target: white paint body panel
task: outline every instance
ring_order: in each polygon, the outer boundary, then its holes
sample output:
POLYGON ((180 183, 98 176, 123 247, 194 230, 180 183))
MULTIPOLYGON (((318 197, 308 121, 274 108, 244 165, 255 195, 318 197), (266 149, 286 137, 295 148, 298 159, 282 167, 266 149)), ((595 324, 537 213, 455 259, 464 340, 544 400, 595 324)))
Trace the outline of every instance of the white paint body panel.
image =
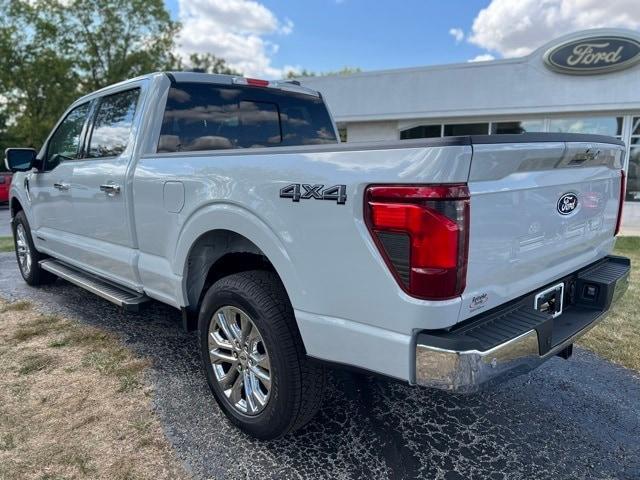
POLYGON ((530 144, 475 145, 469 184, 471 195, 471 215, 469 260, 466 289, 462 296, 461 321, 532 291, 606 256, 612 251, 620 196, 620 170, 622 166, 622 147, 607 145, 591 145, 602 152, 590 167, 587 163, 571 168, 570 163, 576 152, 585 150, 590 145, 555 143, 530 144), (577 210, 564 217, 557 212, 557 203, 561 196, 569 192, 577 194, 579 201, 577 210), (481 305, 474 304, 473 297, 487 296, 481 305))
MULTIPOLYGON (((418 141, 399 144, 357 144, 166 154, 154 154, 169 83, 167 76, 158 74, 143 79, 143 87, 129 149, 119 158, 108 160, 63 163, 73 185, 71 197, 48 200, 45 196, 54 171, 44 174, 16 174, 11 189, 26 210, 38 249, 176 307, 187 306, 187 260, 191 248, 202 235, 214 230, 228 230, 249 239, 272 263, 288 292, 308 354, 325 360, 349 364, 412 382, 415 357, 413 342, 415 331, 449 327, 470 316, 468 304, 472 296, 488 291, 490 308, 516 297, 607 254, 611 250, 619 190, 617 165, 557 169, 570 150, 564 144, 508 145, 438 145, 418 141), (427 184, 468 183, 472 192, 470 258, 467 291, 459 298, 440 302, 417 300, 401 290, 372 241, 363 219, 364 191, 369 184, 427 184), (312 199, 296 202, 278 197, 281 188, 292 183, 347 185, 347 204, 312 199), (589 191, 603 193, 597 212, 579 211, 571 220, 562 222, 554 207, 559 195, 570 189, 581 195, 589 191), (96 188, 109 179, 122 185, 121 197, 107 199, 96 188), (527 244, 526 233, 536 221, 546 242, 527 244), (33 203, 26 197, 23 178, 30 177, 33 203)), ((135 80, 91 95, 87 99, 136 85, 135 80)))

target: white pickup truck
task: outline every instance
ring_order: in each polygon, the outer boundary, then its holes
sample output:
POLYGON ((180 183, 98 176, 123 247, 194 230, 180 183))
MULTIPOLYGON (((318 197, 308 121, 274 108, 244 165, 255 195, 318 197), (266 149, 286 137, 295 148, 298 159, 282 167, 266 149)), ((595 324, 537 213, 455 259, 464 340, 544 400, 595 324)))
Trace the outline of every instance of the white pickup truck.
POLYGON ((230 420, 257 438, 275 438, 306 424, 320 407, 327 363, 367 370, 413 384, 466 393, 529 370, 554 355, 569 357, 575 340, 597 323, 627 288, 630 260, 610 255, 619 227, 624 190, 623 143, 611 137, 564 134, 493 135, 361 144, 342 144, 320 94, 290 82, 273 82, 229 76, 178 72, 152 74, 117 84, 78 99, 63 116, 39 152, 32 149, 7 149, 6 165, 15 174, 9 197, 18 263, 25 281, 35 286, 63 278, 130 310, 153 298, 182 310, 184 327, 198 329, 204 367, 213 395, 230 420))

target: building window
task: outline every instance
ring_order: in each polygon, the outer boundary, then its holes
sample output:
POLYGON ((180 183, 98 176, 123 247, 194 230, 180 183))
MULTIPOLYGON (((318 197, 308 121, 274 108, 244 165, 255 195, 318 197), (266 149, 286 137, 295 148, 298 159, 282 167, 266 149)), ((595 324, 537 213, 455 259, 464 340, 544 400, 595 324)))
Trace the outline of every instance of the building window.
POLYGON ((627 175, 627 182, 626 199, 632 201, 640 201, 640 117, 634 117, 633 119, 630 143, 630 151, 627 175))
POLYGON ((440 124, 435 125, 423 125, 411 128, 400 132, 400 138, 403 140, 409 139, 432 138, 437 138, 441 136, 441 130, 442 128, 440 124))
POLYGON ((452 136, 475 135, 485 135, 489 133, 489 123, 470 123, 466 124, 444 124, 444 136, 452 136))
POLYGON ((491 134, 519 134, 529 132, 544 132, 544 119, 537 119, 535 120, 527 120, 503 122, 492 122, 491 134))
POLYGON ((420 125, 400 132, 400 138, 403 140, 409 139, 432 138, 437 138, 445 136, 485 135, 489 133, 489 123, 468 123, 466 124, 443 124, 420 125))
MULTIPOLYGON (((623 117, 594 116, 590 117, 543 118, 503 121, 485 122, 458 124, 431 124, 421 125, 400 131, 400 140, 410 139, 433 138, 452 136, 498 134, 518 134, 533 132, 580 133, 606 135, 622 139, 623 117)), ((640 117, 634 117, 634 132, 632 136, 629 172, 629 182, 636 178, 640 175, 640 117)), ((640 202, 640 184, 630 195, 636 195, 640 202)))
POLYGON ((620 138, 622 134, 622 127, 623 117, 570 117, 566 118, 552 118, 549 122, 549 132, 566 133, 577 133, 596 134, 614 136, 620 138))

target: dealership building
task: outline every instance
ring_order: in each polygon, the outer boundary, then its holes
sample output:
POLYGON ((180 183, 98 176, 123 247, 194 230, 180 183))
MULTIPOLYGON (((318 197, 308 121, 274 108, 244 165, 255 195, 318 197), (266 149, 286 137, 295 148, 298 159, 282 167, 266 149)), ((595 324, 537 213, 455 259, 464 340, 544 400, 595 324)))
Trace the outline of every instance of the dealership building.
POLYGON ((342 136, 347 142, 362 141, 411 139, 473 134, 497 134, 531 132, 569 132, 611 135, 623 140, 627 147, 625 166, 628 180, 627 201, 640 202, 640 32, 620 29, 595 29, 571 34, 553 41, 522 58, 367 72, 341 76, 312 77, 300 79, 304 85, 320 91, 331 108, 342 136))

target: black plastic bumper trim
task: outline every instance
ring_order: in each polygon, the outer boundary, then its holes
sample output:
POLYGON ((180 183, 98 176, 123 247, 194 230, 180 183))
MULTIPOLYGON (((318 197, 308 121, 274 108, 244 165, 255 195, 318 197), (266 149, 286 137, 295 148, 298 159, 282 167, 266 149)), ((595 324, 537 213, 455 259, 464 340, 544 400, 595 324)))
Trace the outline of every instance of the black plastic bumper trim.
POLYGON ((630 274, 630 261, 627 257, 609 256, 603 259, 564 277, 558 279, 522 297, 477 316, 455 326, 451 330, 423 331, 417 334, 417 343, 454 351, 487 351, 532 330, 538 334, 539 354, 543 355, 593 322, 611 307, 617 281, 630 274), (559 282, 564 282, 565 286, 564 309, 562 314, 554 318, 533 308, 535 294, 559 282))

